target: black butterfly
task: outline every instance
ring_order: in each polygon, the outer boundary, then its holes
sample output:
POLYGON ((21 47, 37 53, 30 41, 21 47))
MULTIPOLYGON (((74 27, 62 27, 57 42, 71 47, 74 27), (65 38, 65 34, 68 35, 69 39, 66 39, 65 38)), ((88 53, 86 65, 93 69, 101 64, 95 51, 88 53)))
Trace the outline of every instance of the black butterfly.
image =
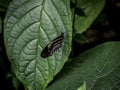
POLYGON ((64 37, 64 33, 60 33, 62 34, 56 38, 49 43, 48 44, 43 50, 41 53, 41 57, 44 58, 46 58, 50 56, 56 51, 58 51, 62 44, 64 37))

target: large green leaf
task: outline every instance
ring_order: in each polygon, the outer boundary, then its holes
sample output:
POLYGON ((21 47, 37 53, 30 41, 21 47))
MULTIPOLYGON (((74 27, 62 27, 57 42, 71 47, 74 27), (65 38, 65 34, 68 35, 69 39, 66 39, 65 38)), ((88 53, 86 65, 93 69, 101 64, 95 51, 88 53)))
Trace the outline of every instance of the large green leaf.
POLYGON ((40 90, 44 89, 47 85, 53 78, 61 69, 64 64, 68 59, 71 49, 72 23, 71 14, 69 6, 69 0, 14 0, 14 1, 10 3, 6 16, 4 26, 4 39, 7 53, 8 57, 10 60, 15 73, 18 79, 23 82, 24 86, 26 87, 30 90, 40 90), (53 53, 53 55, 47 58, 42 58, 40 55, 42 51, 49 42, 50 42, 61 34, 62 31, 65 35, 65 38, 62 44, 61 50, 58 52, 53 53))
POLYGON ((96 47, 92 49, 87 51, 79 56, 78 58, 74 59, 72 63, 68 64, 63 70, 65 72, 61 72, 64 73, 60 75, 60 78, 53 82, 47 89, 48 90, 76 90, 84 83, 82 82, 86 82, 87 90, 119 90, 120 88, 120 42, 108 42, 110 43, 105 43, 96 47))
POLYGON ((77 0, 77 5, 76 6, 78 9, 79 7, 81 11, 82 9, 85 14, 85 16, 80 16, 76 14, 75 17, 75 23, 74 28, 75 26, 76 33, 81 33, 87 30, 89 27, 99 14, 103 8, 105 3, 105 0, 77 0))

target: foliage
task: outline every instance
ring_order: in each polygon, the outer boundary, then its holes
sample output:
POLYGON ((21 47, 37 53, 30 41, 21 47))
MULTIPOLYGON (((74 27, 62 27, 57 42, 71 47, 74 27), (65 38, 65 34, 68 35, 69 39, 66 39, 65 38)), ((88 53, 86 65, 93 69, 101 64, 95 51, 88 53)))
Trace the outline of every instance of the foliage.
POLYGON ((6 16, 4 24, 4 38, 7 54, 10 61, 12 65, 13 72, 15 73, 17 77, 24 85, 26 87, 30 90, 39 89, 44 89, 47 85, 53 78, 61 69, 64 64, 68 59, 71 50, 72 28, 72 24, 71 13, 69 8, 70 4, 69 0, 62 0, 64 1, 56 0, 28 0, 21 0, 23 1, 18 0, 14 0, 14 1, 10 3, 6 16), (55 53, 51 56, 47 58, 43 58, 41 57, 41 53, 45 46, 55 38, 59 36, 61 33, 65 33, 65 38, 63 44, 62 42, 62 47, 60 51, 55 53), (59 4, 59 5, 56 4, 60 3, 59 4))
POLYGON ((47 89, 48 90, 75 90, 82 85, 85 80, 86 84, 87 90, 116 90, 118 86, 119 88, 120 75, 120 71, 119 73, 120 67, 120 55, 119 57, 120 50, 118 50, 120 47, 120 42, 109 42, 100 45, 94 48, 83 53, 73 60, 72 63, 66 64, 68 65, 64 67, 62 71, 63 71, 59 76, 59 78, 52 83, 47 89))
POLYGON ((82 86, 81 86, 76 90, 86 90, 86 83, 84 82, 82 86))
POLYGON ((0 10, 5 11, 8 7, 5 18, 4 23, 4 41, 7 55, 11 64, 11 69, 12 73, 14 73, 12 81, 14 86, 16 90, 19 88, 20 82, 22 82, 26 90, 71 90, 113 90, 119 87, 120 76, 119 69, 120 58, 119 54, 120 42, 110 42, 102 44, 83 53, 78 55, 79 56, 70 58, 69 56, 73 48, 74 40, 79 43, 88 43, 87 39, 82 33, 86 31, 96 18, 102 10, 104 6, 105 2, 104 0, 90 0, 92 1, 86 0, 48 0, 13 0, 7 8, 8 3, 5 3, 0 10), (46 46, 51 46, 52 40, 58 37, 62 33, 64 33, 64 39, 61 45, 62 45, 59 51, 54 53, 50 56, 46 58, 41 58, 41 53, 46 46), (50 45, 47 44, 50 43, 50 45), (71 3, 71 8, 70 6, 71 3))

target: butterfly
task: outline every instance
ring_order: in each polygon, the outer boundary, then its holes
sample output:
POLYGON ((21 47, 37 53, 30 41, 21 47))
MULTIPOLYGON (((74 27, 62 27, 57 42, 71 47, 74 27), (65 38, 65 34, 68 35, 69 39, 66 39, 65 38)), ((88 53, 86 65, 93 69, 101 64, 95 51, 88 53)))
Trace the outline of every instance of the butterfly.
POLYGON ((49 43, 48 43, 46 47, 42 50, 41 55, 42 58, 46 58, 52 55, 54 52, 59 50, 59 49, 62 45, 62 44, 64 37, 64 33, 61 33, 61 35, 57 37, 49 43))

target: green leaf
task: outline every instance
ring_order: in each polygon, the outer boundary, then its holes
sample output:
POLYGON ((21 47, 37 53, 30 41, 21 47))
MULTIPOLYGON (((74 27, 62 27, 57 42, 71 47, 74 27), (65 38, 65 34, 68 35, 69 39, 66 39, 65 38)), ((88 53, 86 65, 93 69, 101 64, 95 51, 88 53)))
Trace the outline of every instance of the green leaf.
POLYGON ((26 87, 30 90, 43 90, 58 72, 60 71, 64 64, 68 59, 68 57, 71 51, 72 27, 72 23, 69 0, 12 0, 14 1, 10 3, 6 16, 4 26, 4 37, 5 45, 8 57, 11 62, 12 66, 12 68, 14 71, 17 77, 24 85, 26 87), (65 34, 65 38, 63 42, 59 52, 57 52, 53 53, 53 55, 47 58, 43 58, 41 57, 41 53, 46 46, 50 42, 61 34, 62 32, 65 34))
POLYGON ((82 86, 76 90, 86 90, 86 83, 84 82, 82 86))
POLYGON ((13 77, 12 80, 13 85, 15 89, 15 90, 19 90, 20 82, 16 77, 13 77))
POLYGON ((87 30, 89 27, 99 14, 103 8, 105 3, 105 0, 77 0, 77 6, 75 7, 79 8, 83 8, 82 9, 85 14, 84 13, 85 17, 77 15, 76 13, 75 17, 75 26, 74 24, 76 32, 77 33, 81 33, 87 30))
POLYGON ((79 16, 85 17, 86 15, 83 10, 82 8, 78 7, 79 8, 75 8, 75 14, 77 14, 79 16))
POLYGON ((79 88, 79 86, 83 84, 83 82, 87 82, 86 83, 87 90, 118 90, 120 87, 120 54, 120 42, 107 42, 109 43, 105 43, 94 48, 85 52, 73 60, 74 61, 67 65, 66 65, 64 69, 61 71, 63 71, 59 78, 52 83, 51 84, 46 90, 75 90, 79 88))
POLYGON ((88 43, 89 42, 87 38, 82 34, 78 33, 76 33, 74 38, 76 42, 80 43, 81 44, 88 43))

